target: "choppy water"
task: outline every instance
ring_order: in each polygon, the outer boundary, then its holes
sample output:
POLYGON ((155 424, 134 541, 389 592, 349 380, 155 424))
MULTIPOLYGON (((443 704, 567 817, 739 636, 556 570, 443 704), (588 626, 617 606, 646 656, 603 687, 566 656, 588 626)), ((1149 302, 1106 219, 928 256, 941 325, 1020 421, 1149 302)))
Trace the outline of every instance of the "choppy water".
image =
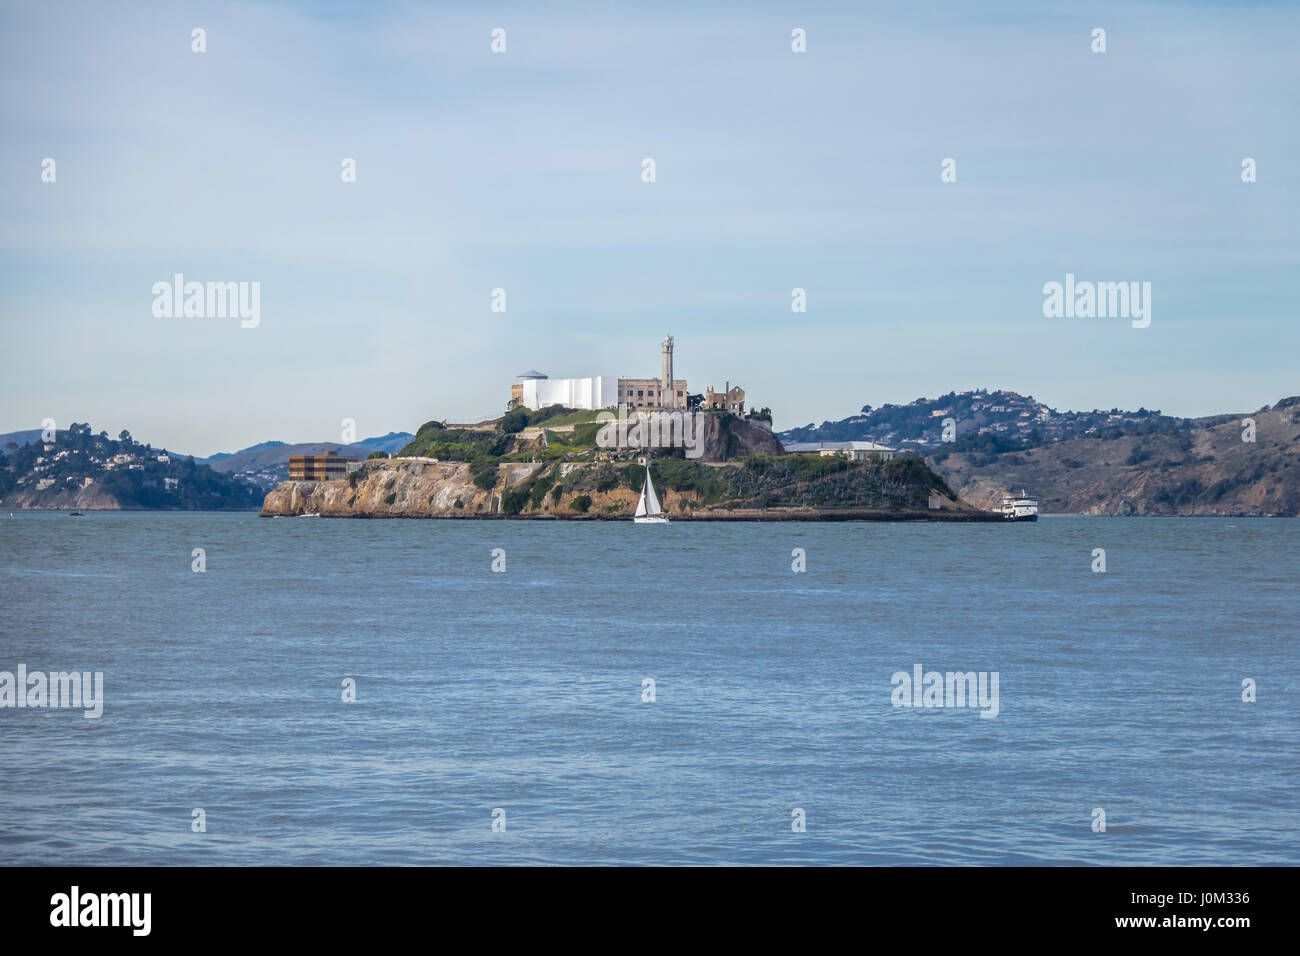
POLYGON ((262 519, 247 514, 22 514, 0 517, 0 669, 102 670, 107 702, 98 721, 69 710, 0 709, 0 860, 6 863, 315 864, 546 863, 1265 864, 1300 863, 1300 738, 1296 575, 1300 522, 1282 520, 1061 518, 1014 526, 885 524, 672 524, 262 519), (890 676, 919 662, 927 669, 999 672, 999 715, 987 720, 976 710, 893 708, 890 676), (807 549, 807 573, 791 573, 792 548, 807 549), (341 680, 356 679, 358 702, 342 703, 341 680), (1245 677, 1258 681, 1258 702, 1241 702, 1245 677), (1107 833, 1091 831, 1093 807, 1107 811, 1107 833), (191 571, 191 549, 205 548, 207 572, 191 571), (191 832, 192 809, 206 810, 207 833, 191 832), (1096 547, 1106 548, 1107 573, 1089 570, 1096 547), (806 811, 807 832, 791 832, 792 808, 806 811), (506 549, 506 573, 489 570, 496 547, 506 549), (656 680, 656 701, 642 702, 643 678, 656 680), (506 809, 506 832, 490 828, 496 807, 506 809))

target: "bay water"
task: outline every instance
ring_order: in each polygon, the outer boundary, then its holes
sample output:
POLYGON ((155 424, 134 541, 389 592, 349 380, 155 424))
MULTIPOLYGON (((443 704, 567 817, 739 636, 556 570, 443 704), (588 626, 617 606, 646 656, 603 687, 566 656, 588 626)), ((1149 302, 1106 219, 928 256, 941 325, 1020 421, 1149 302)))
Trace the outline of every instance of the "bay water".
POLYGON ((408 520, 263 519, 252 513, 18 513, 0 516, 0 670, 103 672, 103 716, 88 720, 79 709, 0 708, 0 860, 7 864, 1295 864, 1300 861, 1299 522, 1277 519, 1044 518, 1035 524, 761 524, 408 520), (924 671, 998 674, 997 708, 896 706, 894 674, 924 671), (1094 572, 1096 548, 1105 549, 1106 571, 1094 572), (1243 681, 1254 681, 1256 701, 1243 700, 1243 681))

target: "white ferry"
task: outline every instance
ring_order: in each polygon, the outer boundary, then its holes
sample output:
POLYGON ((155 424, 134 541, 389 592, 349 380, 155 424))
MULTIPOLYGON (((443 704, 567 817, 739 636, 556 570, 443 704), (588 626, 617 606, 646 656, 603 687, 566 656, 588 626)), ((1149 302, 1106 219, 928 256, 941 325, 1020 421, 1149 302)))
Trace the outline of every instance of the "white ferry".
POLYGON ((1005 521, 1036 521, 1038 516, 1038 501, 1027 497, 1023 488, 1019 497, 1011 495, 1005 495, 1002 500, 1000 512, 1005 521))

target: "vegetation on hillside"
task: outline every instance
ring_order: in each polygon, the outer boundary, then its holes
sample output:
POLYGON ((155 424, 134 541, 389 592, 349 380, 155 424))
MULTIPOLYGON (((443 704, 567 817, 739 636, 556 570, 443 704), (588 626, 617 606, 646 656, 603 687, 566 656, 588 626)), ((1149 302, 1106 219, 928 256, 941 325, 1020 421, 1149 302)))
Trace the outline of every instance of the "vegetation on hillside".
MULTIPOLYGON (((469 463, 472 482, 486 492, 500 487, 500 464, 542 463, 530 476, 501 490, 499 509, 507 515, 558 509, 585 514, 599 496, 606 496, 601 509, 610 510, 609 494, 620 488, 639 493, 646 469, 635 460, 643 453, 629 448, 612 455, 597 446, 598 412, 550 408, 534 411, 517 407, 495 422, 474 428, 451 428, 436 420, 423 424, 400 457, 425 457, 469 463)), ((708 412, 720 424, 715 433, 722 453, 730 459, 725 465, 686 458, 681 448, 656 450, 652 466, 655 485, 690 507, 925 508, 931 489, 954 498, 948 487, 917 458, 900 458, 887 463, 853 462, 843 458, 814 455, 744 455, 736 432, 747 427, 735 414, 708 412)), ((762 409, 752 416, 762 421, 771 413, 762 409)))

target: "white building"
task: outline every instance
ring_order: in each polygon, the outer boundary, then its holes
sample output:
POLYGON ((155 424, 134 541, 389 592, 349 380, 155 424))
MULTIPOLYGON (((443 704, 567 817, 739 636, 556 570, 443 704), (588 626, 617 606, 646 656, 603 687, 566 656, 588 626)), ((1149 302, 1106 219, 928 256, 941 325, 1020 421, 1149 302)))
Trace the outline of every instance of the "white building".
POLYGON ((848 458, 855 461, 877 460, 886 461, 894 458, 897 450, 871 441, 843 441, 839 442, 823 441, 807 443, 791 443, 782 445, 786 452, 793 454, 819 454, 823 456, 836 456, 848 458))
POLYGON ((519 401, 522 406, 534 410, 556 405, 574 409, 591 409, 616 408, 618 403, 618 378, 611 376, 598 376, 583 378, 551 379, 539 372, 530 372, 520 375, 520 386, 519 401))

